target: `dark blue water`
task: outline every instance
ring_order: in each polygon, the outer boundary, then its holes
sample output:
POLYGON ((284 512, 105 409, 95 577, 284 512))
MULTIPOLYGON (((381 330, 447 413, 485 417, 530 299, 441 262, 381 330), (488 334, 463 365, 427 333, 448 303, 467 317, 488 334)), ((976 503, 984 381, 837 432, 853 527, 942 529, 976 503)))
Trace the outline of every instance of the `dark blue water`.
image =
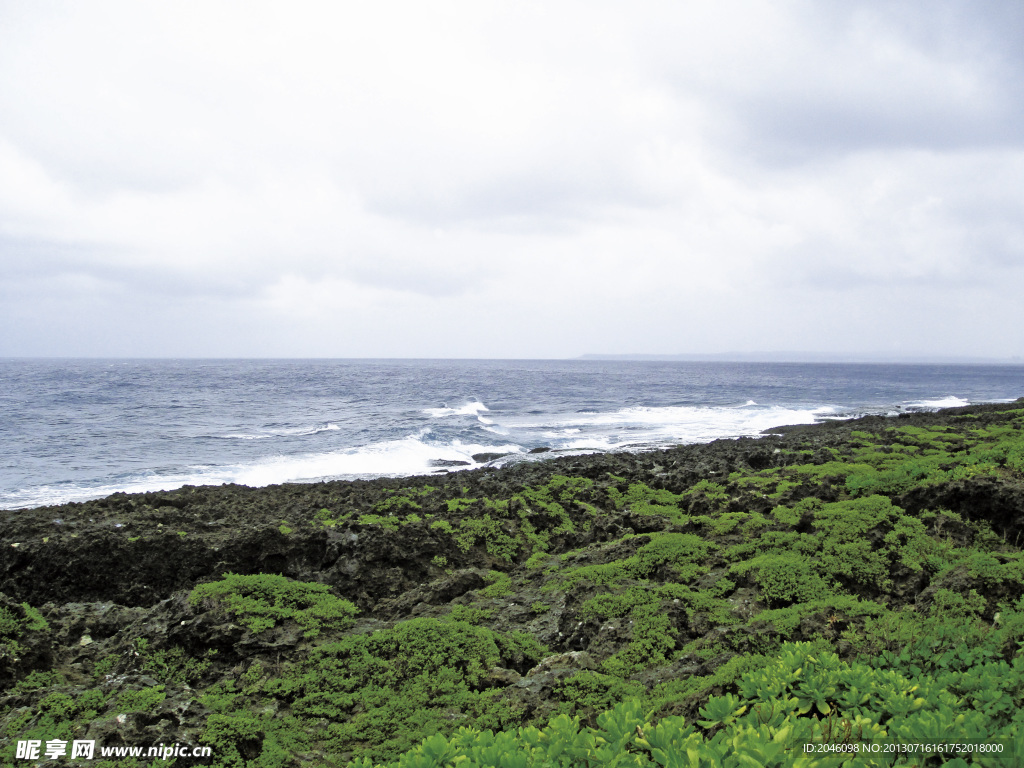
POLYGON ((970 366, 590 361, 0 360, 0 508, 14 508, 98 497, 118 491, 130 492, 229 482, 256 485, 305 480, 419 474, 436 471, 439 461, 481 465, 471 457, 482 452, 510 453, 496 463, 512 461, 543 445, 557 451, 639 450, 664 445, 754 434, 771 426, 988 401, 1011 400, 1024 395, 1024 366, 970 366))

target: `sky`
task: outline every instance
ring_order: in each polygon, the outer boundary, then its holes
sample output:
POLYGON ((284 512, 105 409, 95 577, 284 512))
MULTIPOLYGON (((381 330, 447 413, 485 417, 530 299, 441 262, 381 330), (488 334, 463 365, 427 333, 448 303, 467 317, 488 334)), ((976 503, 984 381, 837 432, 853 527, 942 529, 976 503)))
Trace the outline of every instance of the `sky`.
POLYGON ((1024 4, 1007 0, 831 2, 816 0, 453 2, 69 2, 0 0, 0 356, 561 358, 593 353, 692 354, 791 350, 835 356, 1011 357, 1024 355, 1024 4))

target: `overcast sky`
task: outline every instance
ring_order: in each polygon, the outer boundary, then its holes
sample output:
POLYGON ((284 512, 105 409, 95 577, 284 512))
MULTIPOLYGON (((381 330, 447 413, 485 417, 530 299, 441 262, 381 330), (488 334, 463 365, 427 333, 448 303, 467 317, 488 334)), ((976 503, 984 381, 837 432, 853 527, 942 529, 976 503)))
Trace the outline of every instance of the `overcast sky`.
POLYGON ((81 2, 0 0, 0 356, 449 357, 571 357, 587 353, 707 353, 791 350, 842 354, 1015 356, 1024 352, 1024 4, 1013 0, 842 2, 565 2, 81 2))

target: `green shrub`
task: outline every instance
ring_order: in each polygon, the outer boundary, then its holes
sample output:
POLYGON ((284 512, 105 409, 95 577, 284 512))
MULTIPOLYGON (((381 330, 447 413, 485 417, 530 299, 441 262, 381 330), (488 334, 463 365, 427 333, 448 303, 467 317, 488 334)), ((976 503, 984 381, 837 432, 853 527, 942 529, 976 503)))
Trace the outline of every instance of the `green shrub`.
POLYGON ((283 699, 303 722, 315 724, 332 751, 361 750, 377 758, 396 755, 432 733, 452 733, 462 719, 450 717, 456 711, 482 727, 504 727, 522 716, 494 695, 500 688, 492 691, 486 675, 493 666, 528 668, 541 659, 547 650, 527 634, 506 635, 463 622, 419 618, 399 623, 392 628, 320 645, 284 676, 269 681, 263 688, 266 694, 283 699))
POLYGON ((813 563, 797 555, 765 554, 732 566, 729 573, 741 576, 752 572, 764 599, 772 606, 777 606, 822 599, 835 592, 817 571, 813 563))
POLYGON ((16 658, 24 653, 23 639, 26 633, 36 631, 46 632, 49 628, 47 623, 38 610, 27 603, 22 603, 18 612, 17 607, 13 610, 0 606, 0 659, 5 655, 16 658))
POLYGON ((651 534, 650 540, 639 548, 636 554, 625 561, 625 569, 636 578, 643 578, 652 574, 662 566, 669 565, 681 580, 688 580, 706 572, 708 567, 700 564, 714 547, 712 543, 694 534, 678 533, 651 534))
POLYGON ((512 583, 509 575, 499 571, 492 570, 485 575, 484 579, 488 586, 480 590, 480 596, 486 598, 497 598, 505 596, 511 593, 512 589, 512 583))
MULTIPOLYGON (((456 764, 484 768, 543 768, 553 766, 620 766, 679 768, 859 768, 919 764, 918 759, 961 768, 969 763, 946 752, 947 761, 935 749, 916 753, 912 764, 883 747, 895 743, 926 744, 953 740, 998 743, 1019 756, 1024 740, 1013 717, 1020 695, 1004 695, 1010 689, 1019 690, 1024 663, 993 668, 985 662, 970 668, 976 683, 999 685, 993 676, 1001 671, 1011 682, 994 701, 976 699, 973 709, 962 709, 959 697, 946 685, 954 679, 843 662, 835 655, 811 643, 785 645, 775 658, 745 667, 734 692, 712 697, 700 708, 697 722, 689 725, 682 717, 665 717, 655 723, 641 698, 627 698, 596 718, 596 727, 581 726, 580 719, 561 714, 542 728, 527 727, 499 734, 467 727, 450 737, 433 735, 384 768, 439 768, 456 764), (804 744, 831 745, 830 749, 806 753, 804 744)), ((629 687, 615 680, 584 672, 561 686, 571 701, 603 703, 629 687)), ((372 768, 374 764, 364 758, 351 763, 351 768, 372 768)), ((1001 754, 990 764, 982 755, 980 764, 1003 765, 1001 754)))
POLYGON ((478 543, 482 543, 488 553, 508 562, 512 562, 519 550, 522 544, 518 536, 509 533, 504 530, 500 519, 493 518, 488 512, 477 518, 464 518, 458 522, 458 531, 455 535, 456 542, 461 549, 467 552, 478 543))
POLYGON ((674 521, 682 522, 686 520, 686 516, 680 508, 679 504, 684 498, 684 494, 676 494, 670 491, 662 489, 653 489, 642 483, 632 483, 624 493, 615 488, 608 488, 608 494, 609 498, 617 509, 622 509, 628 506, 634 513, 646 515, 663 515, 674 521))
POLYGON ((814 525, 820 537, 820 554, 825 568, 831 574, 871 588, 884 589, 890 585, 889 573, 891 566, 901 559, 901 550, 908 546, 917 551, 927 550, 929 546, 924 525, 910 519, 886 496, 874 495, 827 504, 814 513, 814 525), (885 545, 877 548, 872 542, 871 533, 882 533, 885 545), (896 536, 888 536, 896 530, 896 536))
POLYGON ((166 699, 165 685, 159 685, 149 688, 132 691, 126 691, 119 696, 115 705, 116 710, 123 713, 141 711, 147 711, 157 704, 166 699))
MULTIPOLYGON (((134 654, 137 671, 153 676, 167 684, 179 684, 192 685, 202 678, 210 667, 213 659, 218 653, 216 649, 208 649, 198 658, 191 655, 181 646, 173 646, 157 650, 150 647, 150 641, 145 638, 136 638, 134 645, 134 654)), ((105 674, 113 667, 115 660, 109 657, 98 662, 94 669, 94 674, 98 676, 105 674)))
POLYGON ((294 621, 302 627, 307 638, 317 637, 322 629, 339 630, 352 625, 357 609, 351 602, 334 596, 327 585, 313 582, 298 582, 279 575, 242 575, 228 573, 220 581, 197 585, 189 595, 189 603, 195 607, 206 604, 222 609, 234 615, 242 625, 254 633, 265 631, 284 621, 294 621))
POLYGON ((561 708, 568 714, 586 716, 605 711, 626 699, 640 696, 644 691, 642 684, 632 681, 626 681, 618 677, 589 671, 580 672, 565 680, 556 687, 556 693, 563 703, 561 708))

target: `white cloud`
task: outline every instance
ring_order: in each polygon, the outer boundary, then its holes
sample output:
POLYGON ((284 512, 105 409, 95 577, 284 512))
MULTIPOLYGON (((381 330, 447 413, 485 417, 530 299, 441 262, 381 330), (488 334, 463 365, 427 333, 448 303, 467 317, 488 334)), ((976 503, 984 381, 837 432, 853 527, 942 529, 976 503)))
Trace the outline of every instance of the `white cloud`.
MULTIPOLYGON (((1020 77, 1024 67, 1015 39, 1024 15, 959 2, 841 6, 751 1, 715 4, 507 3, 296 3, 44 3, 0 8, 0 277, 0 318, 18 319, 17 331, 0 344, 0 354, 112 354, 532 356, 573 355, 592 350, 661 352, 792 348, 869 350, 873 334, 902 327, 931 352, 967 352, 996 310, 1005 328, 1017 323, 1024 236, 1020 77), (948 314, 931 337, 916 313, 941 298, 948 314)), ((1013 355, 1022 339, 1006 333, 994 348, 1013 355)))

